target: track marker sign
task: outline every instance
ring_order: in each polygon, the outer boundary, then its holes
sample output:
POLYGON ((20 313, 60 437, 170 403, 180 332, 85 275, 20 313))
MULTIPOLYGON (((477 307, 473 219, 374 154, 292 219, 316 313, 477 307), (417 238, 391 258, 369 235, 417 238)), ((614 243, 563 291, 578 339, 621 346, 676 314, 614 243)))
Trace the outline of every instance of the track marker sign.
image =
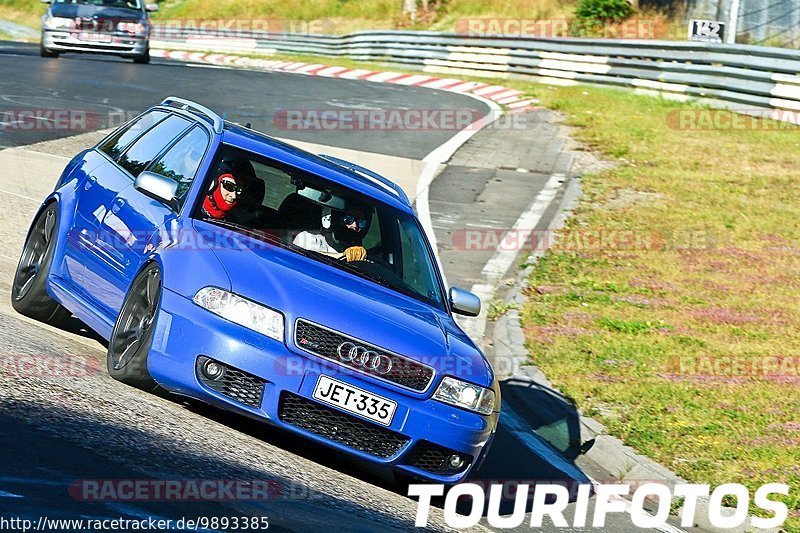
POLYGON ((725 28, 725 23, 718 21, 691 19, 689 22, 688 35, 688 39, 692 41, 698 41, 716 43, 720 43, 724 42, 725 28))

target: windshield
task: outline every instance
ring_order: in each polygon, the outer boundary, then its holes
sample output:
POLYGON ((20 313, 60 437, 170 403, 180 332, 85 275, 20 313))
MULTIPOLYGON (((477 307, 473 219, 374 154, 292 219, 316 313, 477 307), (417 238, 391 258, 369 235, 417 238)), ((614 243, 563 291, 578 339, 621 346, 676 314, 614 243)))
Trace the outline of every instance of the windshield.
POLYGON ((143 9, 140 0, 55 0, 54 4, 68 4, 89 5, 101 7, 125 8, 132 9, 143 9))
POLYGON ((294 168, 227 146, 222 146, 213 164, 204 189, 207 193, 199 202, 194 217, 233 229, 244 231, 272 243, 416 298, 440 309, 444 309, 441 289, 432 258, 418 222, 414 216, 365 196, 294 168))

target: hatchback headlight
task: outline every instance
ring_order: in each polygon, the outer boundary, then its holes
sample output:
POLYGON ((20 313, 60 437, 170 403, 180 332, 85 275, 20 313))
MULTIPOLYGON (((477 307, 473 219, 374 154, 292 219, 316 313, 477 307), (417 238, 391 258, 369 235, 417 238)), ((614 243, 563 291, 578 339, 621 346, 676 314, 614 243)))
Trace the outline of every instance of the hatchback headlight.
POLYGON ((442 380, 433 397, 437 400, 486 415, 491 414, 495 407, 495 394, 493 390, 469 383, 460 380, 452 377, 446 376, 442 380))
POLYGON ((141 35, 145 34, 147 29, 145 25, 139 22, 117 22, 116 29, 121 32, 137 35, 141 35))
POLYGON ((284 340, 284 316, 279 312, 227 291, 214 287, 205 287, 196 293, 193 300, 197 305, 230 321, 258 332, 281 342, 284 340))
POLYGON ((57 29, 66 28, 70 27, 73 23, 73 19, 68 18, 60 17, 49 16, 44 19, 44 24, 45 28, 50 29, 57 29))

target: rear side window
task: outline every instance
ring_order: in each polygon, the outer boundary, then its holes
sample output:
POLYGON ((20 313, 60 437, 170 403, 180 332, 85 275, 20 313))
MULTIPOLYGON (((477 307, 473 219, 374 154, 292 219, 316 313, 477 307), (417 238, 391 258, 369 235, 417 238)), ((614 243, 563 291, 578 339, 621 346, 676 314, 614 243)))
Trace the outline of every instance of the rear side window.
POLYGON ((190 187, 210 140, 208 135, 203 128, 196 126, 169 149, 153 167, 152 171, 178 182, 177 197, 182 205, 185 196, 190 187))
POLYGON ((100 150, 116 161, 128 145, 141 134, 145 131, 150 128, 165 117, 167 113, 160 111, 151 111, 130 124, 126 127, 122 127, 109 138, 100 146, 100 150))
POLYGON ((151 161, 183 131, 188 128, 191 122, 178 116, 172 115, 158 124, 143 135, 119 158, 119 164, 135 178, 149 165, 151 161))

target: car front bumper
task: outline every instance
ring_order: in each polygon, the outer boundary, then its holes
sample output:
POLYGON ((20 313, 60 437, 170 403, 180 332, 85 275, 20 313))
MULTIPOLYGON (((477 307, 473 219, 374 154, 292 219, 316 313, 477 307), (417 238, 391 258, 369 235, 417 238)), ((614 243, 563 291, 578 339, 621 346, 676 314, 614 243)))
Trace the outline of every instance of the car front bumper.
POLYGON ((494 436, 500 413, 484 416, 429 399, 439 380, 437 378, 425 394, 410 393, 312 355, 293 352, 282 342, 278 342, 223 319, 201 308, 188 299, 165 288, 148 361, 148 372, 167 390, 197 398, 220 407, 264 420, 362 459, 430 481, 450 484, 459 482, 482 462, 494 436), (384 427, 343 410, 311 399, 320 373, 398 403, 391 425, 384 427), (219 362, 244 376, 231 390, 214 390, 201 380, 198 359, 205 357, 219 362), (442 457, 452 452, 468 458, 468 463, 456 472, 438 466, 442 457), (262 382, 260 398, 240 393, 248 387, 262 382))
POLYGON ((148 50, 148 38, 146 37, 112 35, 109 42, 102 42, 90 40, 82 40, 78 38, 78 33, 62 30, 43 30, 41 40, 43 48, 55 52, 75 52, 104 53, 127 57, 135 57, 144 55, 148 50))

